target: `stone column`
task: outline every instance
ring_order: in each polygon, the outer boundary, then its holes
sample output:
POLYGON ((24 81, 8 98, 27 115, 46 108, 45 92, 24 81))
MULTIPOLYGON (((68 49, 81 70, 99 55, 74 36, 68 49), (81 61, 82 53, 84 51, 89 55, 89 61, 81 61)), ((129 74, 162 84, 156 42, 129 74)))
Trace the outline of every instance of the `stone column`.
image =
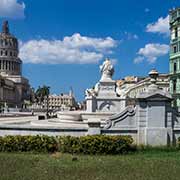
POLYGON ((177 85, 176 83, 176 89, 177 93, 180 93, 180 78, 177 78, 177 83, 176 81, 177 85))
POLYGON ((10 68, 11 72, 13 69, 12 65, 13 66, 12 60, 10 63, 10 68))
POLYGON ((96 98, 93 96, 88 96, 90 97, 86 97, 86 111, 89 112, 96 112, 97 107, 96 98))
POLYGON ((93 118, 95 119, 92 118, 90 119, 88 119, 88 133, 86 134, 91 135, 97 135, 101 134, 100 123, 100 119, 93 118))
POLYGON ((7 69, 9 72, 9 61, 7 61, 7 69))

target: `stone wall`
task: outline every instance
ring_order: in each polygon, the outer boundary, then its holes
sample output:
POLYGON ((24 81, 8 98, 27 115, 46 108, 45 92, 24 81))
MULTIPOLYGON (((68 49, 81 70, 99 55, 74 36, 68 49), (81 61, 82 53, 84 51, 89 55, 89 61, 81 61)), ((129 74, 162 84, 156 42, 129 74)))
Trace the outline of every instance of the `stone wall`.
MULTIPOLYGON (((158 90, 154 92, 150 92, 142 94, 137 98, 137 102, 135 107, 130 106, 125 108, 121 113, 117 113, 108 118, 107 119, 105 125, 101 130, 101 134, 108 134, 131 135, 133 138, 135 143, 140 144, 149 145, 153 146, 168 145, 172 144, 176 142, 178 137, 180 137, 180 114, 178 111, 175 115, 174 111, 176 110, 171 107, 171 98, 168 94, 164 94, 164 92, 158 90)), ((91 135, 92 133, 93 125, 91 128, 91 135)), ((97 131, 97 127, 96 126, 95 135, 97 131)))

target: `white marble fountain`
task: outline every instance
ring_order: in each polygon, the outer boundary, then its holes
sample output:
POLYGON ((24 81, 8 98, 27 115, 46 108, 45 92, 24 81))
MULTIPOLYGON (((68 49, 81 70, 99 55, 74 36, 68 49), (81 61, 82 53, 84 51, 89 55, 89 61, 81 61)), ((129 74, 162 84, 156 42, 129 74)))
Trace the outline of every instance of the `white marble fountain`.
POLYGON ((145 92, 141 93, 137 96, 135 106, 129 106, 125 107, 125 103, 123 99, 120 98, 120 94, 117 93, 115 81, 112 78, 114 71, 113 65, 109 59, 106 59, 100 67, 101 73, 101 78, 97 84, 92 88, 86 90, 86 111, 57 112, 57 118, 51 119, 40 120, 36 117, 30 117, 16 118, 14 117, 6 119, 0 119, 0 136, 9 135, 31 135, 42 134, 54 136, 59 135, 84 136, 85 135, 104 134, 131 135, 133 138, 135 143, 147 145, 166 145, 175 142, 180 136, 180 117, 179 112, 176 112, 171 105, 172 98, 170 94, 161 90, 156 84, 156 80, 158 76, 158 72, 154 70, 149 73, 151 79, 151 83, 145 92))

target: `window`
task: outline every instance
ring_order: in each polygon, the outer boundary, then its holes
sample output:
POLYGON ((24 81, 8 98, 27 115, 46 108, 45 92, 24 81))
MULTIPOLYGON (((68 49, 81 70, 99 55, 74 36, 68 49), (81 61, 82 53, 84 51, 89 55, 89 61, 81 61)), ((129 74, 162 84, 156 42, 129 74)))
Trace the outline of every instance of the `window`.
POLYGON ((178 71, 177 70, 177 65, 175 61, 174 66, 174 72, 178 71))
POLYGON ((173 80, 173 92, 176 92, 176 80, 173 80))
POLYGON ((9 40, 9 45, 12 46, 12 40, 9 40))
POLYGON ((173 53, 176 53, 177 51, 177 47, 175 45, 173 48, 173 53))
POLYGON ((5 40, 5 46, 9 45, 8 44, 7 40, 5 40))
POLYGON ((175 28, 175 38, 179 37, 178 36, 178 28, 175 28))

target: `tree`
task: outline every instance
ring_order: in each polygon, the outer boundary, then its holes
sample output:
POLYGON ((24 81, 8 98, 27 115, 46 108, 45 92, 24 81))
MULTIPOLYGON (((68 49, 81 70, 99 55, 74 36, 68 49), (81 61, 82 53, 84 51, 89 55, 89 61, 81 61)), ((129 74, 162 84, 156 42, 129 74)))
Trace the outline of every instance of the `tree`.
POLYGON ((50 87, 45 85, 41 86, 43 87, 39 86, 35 93, 35 97, 38 103, 43 104, 41 103, 45 100, 44 99, 48 97, 50 93, 50 87))
POLYGON ((47 110, 46 114, 47 112, 47 118, 49 114, 48 115, 49 107, 49 100, 48 102, 50 91, 50 87, 45 85, 41 86, 43 87, 39 86, 35 93, 35 97, 38 103, 38 104, 42 104, 46 98, 46 104, 47 110))

